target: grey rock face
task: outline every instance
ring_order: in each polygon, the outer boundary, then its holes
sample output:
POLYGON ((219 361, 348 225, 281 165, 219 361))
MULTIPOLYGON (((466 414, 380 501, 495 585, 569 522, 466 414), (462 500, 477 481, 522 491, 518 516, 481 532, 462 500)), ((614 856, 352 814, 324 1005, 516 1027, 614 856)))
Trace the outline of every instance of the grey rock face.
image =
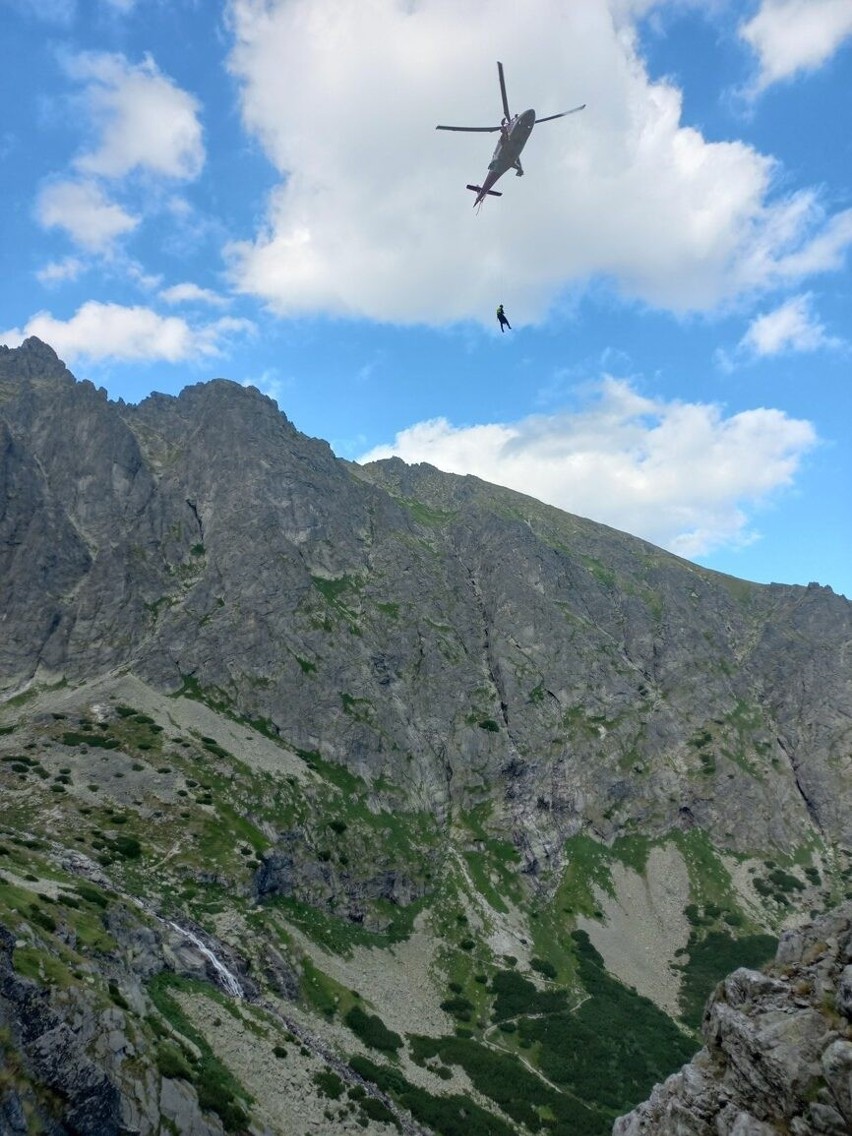
MULTIPOLYGON (((255 894, 258 899, 279 896, 296 898, 315 907, 345 911, 352 922, 364 923, 365 908, 371 900, 385 900, 394 905, 406 906, 426 894, 424 885, 413 880, 404 873, 390 868, 377 871, 375 862, 356 865, 350 870, 341 868, 317 857, 315 852, 308 845, 302 832, 294 831, 282 834, 278 851, 264 853, 255 880, 255 894)), ((377 926, 370 929, 383 930, 385 926, 377 926)))
POLYGON ((349 768, 377 786, 379 804, 427 809, 437 818, 490 801, 494 830, 516 842, 530 874, 557 865, 565 839, 585 829, 608 841, 629 830, 654 835, 697 825, 729 848, 792 847, 812 836, 852 845, 852 760, 843 740, 852 708, 852 673, 845 645, 852 637, 852 603, 824 588, 752 585, 697 568, 633 538, 479 481, 393 460, 361 468, 336 459, 327 444, 301 436, 268 398, 222 379, 188 388, 177 398, 153 395, 136 407, 111 403, 88 382, 77 383, 46 345, 29 339, 20 349, 0 352, 0 575, 3 579, 0 689, 10 693, 39 682, 82 679, 127 666, 166 692, 190 685, 269 729, 292 747, 349 768))
POLYGON ((852 1020, 852 965, 847 965, 843 970, 839 984, 837 994, 837 1006, 838 1012, 844 1015, 847 1019, 852 1020))
POLYGON ((28 1122, 20 1097, 17 1092, 8 1092, 0 1103, 0 1136, 27 1136, 28 1122))
POLYGON ((821 1064, 822 1072, 841 1117, 852 1118, 852 1041, 838 1038, 825 1049, 821 1056, 821 1064))
MULTIPOLYGON (((76 986, 58 995, 34 980, 20 977, 13 968, 14 937, 0 924, 0 1027, 5 1037, 0 1053, 0 1136, 22 1136, 36 1130, 54 1136, 155 1136, 161 1131, 163 1118, 170 1120, 178 1132, 201 1136, 222 1136, 224 1130, 217 1116, 201 1110, 197 1091, 189 1082, 160 1077, 154 1053, 128 1019, 132 1016, 114 1006, 103 1008, 95 991, 76 986), (12 1053, 12 1076, 3 1078, 6 1053, 12 1053)), ((118 952, 101 963, 139 1021, 150 1017, 153 1008, 143 991, 142 981, 169 965, 184 976, 207 977, 202 956, 196 952, 172 953, 163 938, 180 940, 177 931, 161 937, 134 919, 128 908, 116 907, 108 915, 109 930, 119 945, 118 952)))
MULTIPOLYGON (((50 1006, 46 993, 33 982, 19 977, 11 966, 14 939, 5 928, 0 927, 0 1021, 8 1030, 13 1044, 23 1052, 36 1082, 44 1086, 62 1102, 63 1125, 57 1132, 79 1133, 83 1136, 121 1136, 120 1092, 103 1069, 86 1055, 72 1029, 50 1006)), ((15 1093, 1 1095, 3 1114, 11 1132, 15 1132, 23 1111, 20 1099, 15 1093)))
POLYGON ((658 1087, 647 1102, 615 1123, 613 1136, 680 1136, 684 1133, 706 1136, 733 1133, 761 1136, 828 1134, 839 1136, 852 1131, 852 1044, 849 1018, 834 1015, 833 1005, 848 968, 844 961, 852 947, 852 903, 784 936, 770 975, 740 969, 719 985, 705 1012, 703 1027, 705 1047, 689 1065, 658 1087))
POLYGON ((160 1091, 159 1110, 160 1116, 171 1122, 179 1132, 188 1136, 223 1136, 224 1129, 217 1119, 203 1116, 199 1108, 196 1094, 186 1082, 163 1077, 160 1091))

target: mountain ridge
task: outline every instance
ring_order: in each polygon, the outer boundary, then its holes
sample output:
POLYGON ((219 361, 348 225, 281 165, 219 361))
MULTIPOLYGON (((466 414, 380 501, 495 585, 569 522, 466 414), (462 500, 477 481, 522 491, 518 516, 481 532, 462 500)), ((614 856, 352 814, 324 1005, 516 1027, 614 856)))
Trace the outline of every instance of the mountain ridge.
POLYGON ((0 923, 13 930, 12 971, 37 984, 55 1013, 75 999, 89 1025, 87 1051, 117 1086, 122 1120, 153 1136, 164 1098, 179 1131, 286 1131, 307 1122, 272 1083, 259 1081, 257 1037, 276 1037, 315 1132, 388 1131, 404 1115, 433 1133, 603 1133, 690 1053, 704 1000, 727 969, 768 959, 775 934, 850 896, 852 873, 852 759, 850 752, 852 603, 823 586, 756 585, 698 567, 640 540, 488 483, 390 459, 362 467, 336 458, 325 441, 304 437, 268 397, 222 378, 128 406, 75 379, 46 344, 0 350, 0 579, 0 785, 10 803, 0 836, 0 923), (179 983, 217 978, 195 948, 169 946, 151 912, 197 933, 257 991, 239 1012, 242 1052, 210 993, 179 983), (87 1015, 95 997, 107 997, 148 1064, 142 1102, 87 1015), (276 1104, 206 1097, 214 1055, 276 1104), (369 1107, 326 1094, 329 1051, 379 1094, 369 1107), (284 1011, 321 1040, 300 1057, 275 1023, 284 1011), (80 875, 100 892, 72 903, 80 875), (531 1096, 506 1099, 507 1082, 531 1096))
MULTIPOLYGON (((797 760, 801 727, 785 709, 803 683, 826 710, 820 730, 843 728, 832 708, 848 699, 848 681, 832 664, 852 633, 852 606, 825 589, 752 585, 698 569, 643 542, 475 480, 389 462, 354 471, 323 443, 302 437, 267 397, 222 380, 187 388, 175 398, 154 394, 134 408, 111 404, 89 384, 75 384, 49 349, 29 343, 5 357, 4 375, 21 354, 26 360, 16 393, 4 379, 2 413, 13 428, 12 455, 28 436, 33 458, 20 464, 22 516, 10 521, 24 537, 12 591, 25 598, 34 581, 25 565, 38 558, 46 536, 27 521, 47 514, 54 539, 43 579, 5 626, 27 628, 18 666, 0 658, 0 679, 15 690, 38 672, 84 676, 127 664, 168 691, 188 680, 223 693, 250 717, 267 719, 299 749, 318 749, 374 778, 399 768, 394 753, 410 751, 422 792, 443 808, 448 777, 459 787, 479 767, 474 794, 498 776, 520 789, 529 778, 532 752, 551 754, 559 766, 607 733, 615 761, 605 793, 630 795, 630 784, 617 770, 642 763, 648 752, 698 741, 699 732, 754 735, 761 720, 772 760, 787 767, 805 812, 794 828, 814 822, 835 838, 852 836, 852 811, 797 760), (300 700, 307 689, 316 709, 307 728, 300 700), (30 378, 48 360, 55 378, 30 378), (711 707, 705 693, 710 682, 723 706, 711 707), (447 768, 447 750, 458 751, 463 760, 447 768), (436 722, 431 707, 456 707, 436 722)), ((703 794, 664 810, 663 825, 716 821, 703 794)), ((564 812, 571 793, 533 777, 535 793, 564 812)), ((727 770, 739 790, 754 791, 744 759, 727 770)), ((615 833, 602 815, 593 821, 606 839, 615 833)))

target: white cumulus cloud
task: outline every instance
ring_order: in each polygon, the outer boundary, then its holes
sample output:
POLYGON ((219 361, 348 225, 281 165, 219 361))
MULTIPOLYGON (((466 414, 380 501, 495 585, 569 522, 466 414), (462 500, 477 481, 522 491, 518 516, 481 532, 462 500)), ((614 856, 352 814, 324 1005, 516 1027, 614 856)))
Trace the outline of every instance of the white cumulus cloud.
POLYGON ((192 282, 183 282, 164 289, 159 293, 161 299, 171 304, 192 303, 201 303, 213 306, 221 306, 227 302, 221 295, 209 289, 204 288, 192 282))
POLYGON ((36 272, 37 279, 43 284, 49 286, 77 279, 87 266, 77 257, 67 257, 59 261, 50 262, 36 272))
POLYGON ((652 6, 615 0, 550 0, 473 2, 372 0, 362 4, 325 0, 230 0, 234 43, 229 66, 240 85, 243 119, 281 175, 260 230, 228 248, 233 283, 285 315, 320 312, 408 323, 491 318, 492 300, 511 281, 514 318, 520 323, 541 320, 563 290, 598 276, 614 282, 625 294, 674 311, 705 310, 840 256, 852 239, 852 228, 824 217, 814 192, 775 197, 776 162, 740 141, 709 141, 681 120, 681 92, 670 82, 650 79, 625 16, 652 6), (583 113, 536 127, 524 154, 525 177, 503 176, 504 200, 489 200, 478 217, 464 185, 483 177, 495 136, 435 132, 436 122, 487 126, 499 122, 501 108, 495 60, 504 62, 511 109, 550 114, 586 101, 583 113))
POLYGON ((455 426, 444 418, 418 423, 399 433, 392 444, 375 448, 357 460, 366 462, 397 455, 408 463, 427 462, 449 472, 474 475, 525 493, 560 508, 630 532, 687 557, 698 557, 724 547, 741 546, 757 538, 752 515, 778 491, 791 485, 805 455, 818 442, 815 429, 809 421, 793 419, 780 410, 760 408, 726 416, 720 405, 653 399, 642 396, 627 381, 606 377, 589 403, 577 412, 524 418, 518 422, 455 426))
POLYGON ((815 70, 826 62, 852 34, 852 0, 763 0, 753 17, 740 26, 740 35, 757 53, 760 70, 755 86, 756 93, 781 80, 786 79, 802 71, 815 70))
POLYGON ((196 177, 203 166, 205 155, 198 100, 162 73, 152 58, 147 57, 139 64, 132 64, 121 54, 86 52, 68 58, 66 68, 71 77, 85 84, 83 100, 97 138, 95 147, 77 158, 76 166, 87 173, 110 178, 120 178, 137 169, 172 178, 189 179, 196 177))
POLYGON ((55 227, 65 230, 74 242, 90 250, 104 250, 114 242, 116 238, 135 229, 140 219, 108 199, 102 189, 93 180, 51 182, 41 190, 36 205, 36 214, 39 221, 46 229, 55 227))
POLYGON ((254 329, 250 321, 232 318, 222 318, 211 323, 195 326, 176 316, 162 316, 151 308, 88 301, 68 320, 57 319, 50 312, 41 312, 32 317, 23 329, 15 328, 0 334, 0 340, 10 346, 18 346, 26 337, 35 336, 48 343, 67 361, 82 359, 97 361, 110 359, 124 361, 161 360, 173 363, 218 354, 229 336, 250 334, 254 329))
POLYGON ((791 298, 773 310, 754 318, 740 344, 740 349, 757 356, 772 356, 786 351, 805 352, 842 346, 841 340, 828 334, 824 325, 814 313, 811 294, 802 294, 791 298))
POLYGON ((205 155, 198 101, 161 72, 151 57, 133 65, 121 54, 86 52, 61 56, 68 77, 84 86, 76 105, 78 124, 91 143, 73 162, 66 177, 45 183, 38 196, 35 215, 45 228, 63 228, 74 242, 92 252, 111 254, 118 238, 137 228, 150 209, 151 190, 161 181, 192 180, 202 171, 205 155), (119 194, 134 197, 139 212, 130 212, 112 198, 119 194), (133 174, 144 173, 143 187, 133 184, 133 174))

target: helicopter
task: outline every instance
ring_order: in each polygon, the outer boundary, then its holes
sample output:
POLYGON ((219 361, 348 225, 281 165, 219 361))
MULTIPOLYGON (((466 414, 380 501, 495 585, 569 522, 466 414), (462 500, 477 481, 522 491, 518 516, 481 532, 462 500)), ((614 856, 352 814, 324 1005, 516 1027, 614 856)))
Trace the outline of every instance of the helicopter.
POLYGON ((482 185, 466 185, 467 189, 476 192, 474 207, 480 207, 486 196, 502 196, 502 192, 492 188, 502 175, 514 167, 517 176, 523 176, 524 171, 520 161, 520 155, 530 135, 535 124, 560 118, 583 110, 586 103, 570 110, 538 119, 534 110, 529 109, 513 117, 509 109, 502 63, 498 61, 497 65, 504 115, 500 125, 487 127, 471 127, 439 125, 435 129, 464 132, 499 132, 500 136, 488 167, 488 171, 482 185))

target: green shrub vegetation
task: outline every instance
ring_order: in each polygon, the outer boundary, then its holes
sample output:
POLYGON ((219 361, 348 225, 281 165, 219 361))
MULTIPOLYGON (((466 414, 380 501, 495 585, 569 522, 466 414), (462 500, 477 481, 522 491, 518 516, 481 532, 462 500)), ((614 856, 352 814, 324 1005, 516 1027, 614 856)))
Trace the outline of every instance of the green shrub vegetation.
POLYGON ((530 965, 531 969, 552 980, 556 980, 557 974, 555 966, 549 961, 535 957, 530 959, 530 965))
POLYGON ((356 1004, 349 1009, 344 1019, 348 1027, 367 1045, 378 1050, 393 1053, 402 1046, 402 1039, 399 1034, 387 1028, 377 1015, 366 1013, 361 1006, 356 1004))
POLYGON ((496 1052, 479 1044, 473 1039, 456 1037, 434 1038, 415 1036, 410 1039, 412 1055, 419 1063, 436 1056, 445 1063, 462 1067, 477 1090, 495 1102, 505 1114, 535 1132, 540 1124, 540 1109, 546 1109, 554 1121, 552 1130, 562 1136, 569 1136, 581 1132, 586 1136, 602 1136, 611 1130, 611 1119, 570 1094, 557 1092, 538 1076, 526 1068, 514 1055, 496 1052))
POLYGON ((190 1081, 194 1080, 194 1069, 176 1044, 169 1042, 162 1042, 157 1046, 156 1057, 157 1068, 161 1076, 172 1079, 178 1078, 190 1081))
POLYGON ((493 976, 491 988, 495 996, 493 1016, 495 1022, 530 1014, 548 1014, 567 1010, 566 1000, 564 991, 539 991, 533 983, 513 970, 500 970, 493 976))
POLYGON ((344 793, 361 794, 366 791, 366 784, 360 777, 354 774, 343 765, 325 760, 317 750, 305 750, 294 746, 294 751, 305 763, 310 769, 341 789, 344 793))
POLYGON ((342 1096, 344 1087, 343 1082, 337 1073, 330 1069, 325 1069, 314 1073, 313 1080, 320 1094, 333 1100, 337 1100, 342 1096))
POLYGON ((130 1010, 130 1007, 117 985, 114 981, 108 981, 108 988, 110 997, 114 1004, 125 1011, 130 1010))
POLYGON ((356 589, 360 584, 353 578, 345 575, 338 578, 328 578, 316 576, 311 577, 314 586, 331 604, 343 606, 340 602, 340 597, 347 591, 356 589))
POLYGON ((579 834, 566 842, 566 865, 561 883, 555 901, 562 909, 571 913, 579 912, 594 918, 598 902, 594 894, 595 887, 611 895, 613 890, 610 868, 613 853, 603 845, 586 834, 579 834))
POLYGON ((384 947, 408 938, 417 915, 424 908, 425 900, 419 900, 405 906, 388 905, 390 921, 384 932, 370 931, 345 919, 329 914, 300 901, 287 897, 274 896, 264 901, 270 908, 278 908, 303 931, 325 949, 343 955, 349 955, 353 947, 358 945, 384 947))
POLYGON ((226 1130, 231 1133, 242 1133, 246 1128, 249 1120, 246 1107, 251 1102, 245 1091, 226 1066, 215 1055, 203 1035, 194 1027, 170 993, 171 988, 207 993, 203 985, 164 971, 152 978, 148 984, 148 991, 155 1006, 177 1032, 192 1041, 201 1053, 200 1060, 188 1065, 191 1079, 195 1086, 201 1108, 217 1114, 226 1130))
POLYGON ((232 755, 223 747, 217 743, 215 739, 208 737, 202 737, 201 742, 204 748, 209 752, 223 759, 232 759, 232 755))
POLYGON ((75 884, 75 889, 82 899, 103 909, 109 905, 109 898, 103 891, 91 884, 82 882, 75 884))
POLYGON ((141 856, 142 850, 141 845, 138 839, 132 836, 122 834, 111 840, 109 845, 114 853, 126 859, 137 859, 141 856))
POLYGON ((34 903, 29 906, 29 918, 44 930, 54 934, 57 928, 56 921, 50 913, 42 910, 37 904, 34 903))
POLYGON ((101 734, 70 732, 64 732, 62 736, 62 743, 67 746, 74 747, 85 745, 98 748, 111 749, 118 749, 121 743, 119 739, 101 734))
POLYGON ((769 880, 780 890, 787 893, 804 890, 805 886, 800 879, 794 875, 776 867, 769 874, 769 880))
POLYGON ((391 1096, 404 1108, 408 1109, 416 1119, 442 1136, 516 1136, 516 1128, 478 1105, 468 1097, 458 1094, 437 1097, 407 1081, 397 1070, 377 1065, 363 1057, 355 1056, 350 1059, 350 1067, 364 1079, 372 1081, 381 1090, 391 1096))
POLYGON ((471 1021, 473 1016, 474 1006, 467 998, 460 996, 456 996, 445 1000, 440 1004, 440 1008, 446 1012, 465 1022, 471 1021))
POLYGON ((364 1097, 361 1101, 359 1107, 361 1114, 369 1121, 374 1121, 391 1125, 401 1131, 401 1125, 389 1108, 381 1101, 373 1097, 364 1097))
POLYGON ((525 1017, 518 1020, 521 1039, 539 1047, 539 1067, 544 1075, 583 1102, 594 1102, 597 1112, 609 1126, 599 1130, 609 1132, 615 1116, 631 1108, 647 1096, 651 1088, 688 1059, 697 1047, 697 1041, 686 1035, 648 999, 622 985, 607 973, 602 960, 584 931, 574 931, 571 936, 576 950, 579 976, 589 996, 572 1012, 549 1013, 541 1017, 525 1017))
POLYGON ((683 979, 680 998, 682 1017, 687 1024, 696 1029, 700 1026, 705 1004, 717 983, 729 973, 740 966, 758 967, 769 961, 773 957, 778 941, 772 935, 756 934, 734 939, 727 931, 709 931, 702 939, 697 931, 692 932, 687 948, 689 961, 683 968, 683 979))

